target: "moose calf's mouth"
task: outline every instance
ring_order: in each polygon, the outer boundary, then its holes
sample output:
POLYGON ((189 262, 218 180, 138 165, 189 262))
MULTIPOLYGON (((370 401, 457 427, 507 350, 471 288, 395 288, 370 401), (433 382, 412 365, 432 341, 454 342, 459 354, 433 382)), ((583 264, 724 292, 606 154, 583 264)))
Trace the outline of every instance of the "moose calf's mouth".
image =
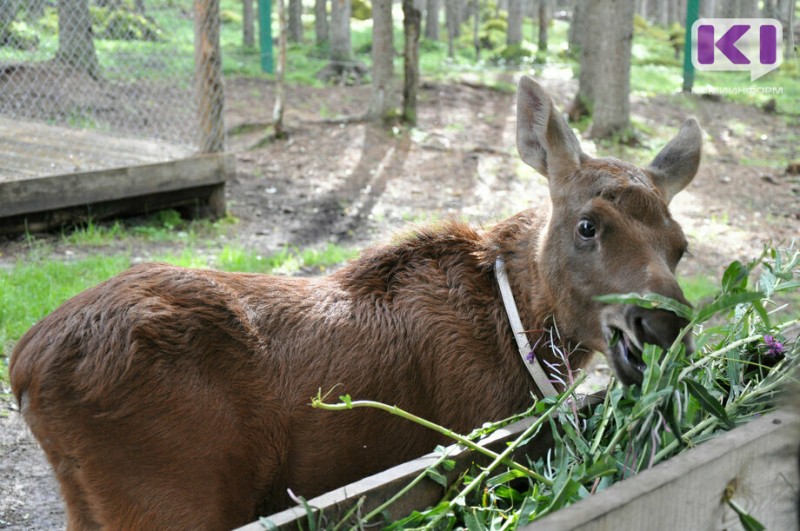
POLYGON ((642 357, 642 350, 632 338, 621 329, 610 325, 608 332, 608 352, 610 360, 618 376, 624 385, 630 385, 641 382, 646 366, 642 357))

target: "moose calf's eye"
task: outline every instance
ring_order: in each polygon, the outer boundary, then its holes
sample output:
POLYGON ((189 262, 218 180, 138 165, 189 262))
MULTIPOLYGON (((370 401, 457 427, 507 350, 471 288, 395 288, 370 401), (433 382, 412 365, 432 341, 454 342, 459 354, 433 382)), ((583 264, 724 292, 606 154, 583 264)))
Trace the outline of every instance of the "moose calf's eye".
POLYGON ((581 219, 577 226, 577 232, 580 238, 586 240, 593 239, 596 234, 596 228, 595 224, 591 221, 587 219, 581 219))

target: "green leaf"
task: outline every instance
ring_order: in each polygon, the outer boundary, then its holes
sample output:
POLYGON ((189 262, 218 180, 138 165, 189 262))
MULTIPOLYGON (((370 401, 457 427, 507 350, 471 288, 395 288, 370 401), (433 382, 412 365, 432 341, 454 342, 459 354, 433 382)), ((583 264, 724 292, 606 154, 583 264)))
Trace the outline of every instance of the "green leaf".
POLYGON ((573 497, 577 495, 581 487, 580 483, 571 477, 567 477, 566 481, 562 484, 560 489, 558 489, 552 501, 543 514, 562 508, 571 502, 573 497))
POLYGON ((722 292, 726 294, 739 292, 746 289, 749 273, 749 269, 737 260, 731 263, 725 271, 722 280, 722 292))
POLYGON ((442 468, 446 471, 451 471, 455 468, 456 462, 455 460, 451 459, 446 459, 441 462, 441 464, 442 468))
POLYGON ((448 482, 446 477, 442 474, 433 468, 428 468, 425 472, 426 476, 441 486, 446 489, 448 486, 448 482))
POLYGON ((747 531, 765 531, 766 527, 755 518, 747 513, 738 503, 731 499, 726 499, 728 504, 738 515, 743 528, 747 531))
POLYGON ((617 473, 617 468, 616 463, 610 455, 597 461, 586 469, 584 476, 588 481, 594 481, 596 478, 608 476, 617 473))
POLYGON ((655 293, 640 294, 634 293, 626 294, 612 294, 597 296, 594 298, 596 301, 608 304, 631 304, 650 309, 661 309, 670 311, 688 320, 692 318, 692 309, 688 306, 671 298, 655 293))
POLYGON ((352 400, 349 394, 345 394, 340 396, 339 397, 340 402, 344 403, 348 408, 352 408, 352 400))
POLYGON ((512 469, 491 478, 487 479, 485 483, 487 487, 492 487, 503 484, 508 482, 522 477, 526 477, 524 473, 518 470, 512 469))
POLYGON ((659 359, 663 351, 660 347, 650 344, 645 344, 642 354, 642 358, 646 366, 643 381, 641 385, 643 395, 649 394, 657 389, 661 376, 661 371, 659 359))
POLYGON ((671 398, 664 409, 663 413, 668 426, 677 440, 678 440, 682 447, 686 445, 682 438, 682 429, 681 425, 682 413, 680 406, 679 391, 674 390, 671 398))
POLYGON ((671 386, 666 388, 655 391, 643 396, 634 406, 631 412, 630 419, 636 419, 643 416, 662 403, 672 394, 673 390, 671 386))
POLYGON ((517 523, 518 525, 523 524, 523 525, 529 523, 538 508, 538 502, 529 496, 524 499, 518 513, 518 518, 517 523))
POLYGON ((752 302, 753 309, 755 310, 762 322, 766 328, 771 328, 770 323, 769 316, 763 304, 761 299, 752 302))
POLYGON ((777 292, 793 290, 800 288, 800 281, 793 281, 779 284, 775 290, 777 292))
POLYGON ((723 406, 715 399, 714 399, 703 386, 694 380, 686 378, 684 381, 690 394, 698 401, 704 410, 718 418, 725 423, 728 428, 732 428, 733 424, 723 406))
POLYGON ((730 309, 738 305, 761 300, 764 295, 760 292, 740 292, 732 294, 720 296, 717 300, 701 309, 697 313, 694 320, 699 324, 709 319, 716 314, 730 309))
POLYGON ((479 518, 475 509, 471 511, 467 511, 464 515, 464 522, 468 531, 483 531, 489 528, 479 518))

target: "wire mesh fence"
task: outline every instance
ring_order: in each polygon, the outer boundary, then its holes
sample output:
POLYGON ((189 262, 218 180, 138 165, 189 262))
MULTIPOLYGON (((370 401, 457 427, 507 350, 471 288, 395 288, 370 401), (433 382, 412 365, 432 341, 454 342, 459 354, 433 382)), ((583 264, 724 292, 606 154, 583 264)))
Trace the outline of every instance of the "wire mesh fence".
POLYGON ((51 124, 92 129, 130 137, 158 139, 207 151, 222 150, 222 115, 223 87, 221 82, 219 49, 212 42, 219 36, 219 0, 147 0, 0 0, 0 116, 43 121, 51 124))

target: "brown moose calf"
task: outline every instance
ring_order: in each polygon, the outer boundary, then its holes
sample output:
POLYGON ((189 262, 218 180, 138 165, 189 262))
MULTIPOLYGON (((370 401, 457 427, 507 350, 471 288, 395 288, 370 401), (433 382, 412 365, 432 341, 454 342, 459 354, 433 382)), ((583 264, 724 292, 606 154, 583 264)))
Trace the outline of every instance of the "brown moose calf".
POLYGON ((382 412, 359 410, 334 415, 308 407, 310 397, 336 386, 355 398, 388 402, 461 432, 524 410, 539 391, 520 358, 496 277, 498 258, 503 259, 520 317, 538 359, 561 364, 537 337, 556 323, 573 368, 582 366, 593 351, 604 351, 619 377, 626 383, 641 381, 643 343, 669 346, 686 323, 666 312, 598 303, 596 295, 624 292, 653 292, 685 301, 673 273, 686 247, 684 235, 667 210, 670 199, 691 181, 700 162, 701 132, 691 119, 645 170, 614 159, 590 159, 540 86, 524 77, 518 91, 518 148, 523 159, 549 179, 552 207, 523 212, 482 233, 457 222, 418 232, 393 245, 374 248, 327 278, 303 279, 185 269, 157 264, 141 265, 76 296, 33 327, 18 343, 11 358, 10 377, 24 416, 52 463, 66 499, 70 529, 224 529, 288 506, 287 487, 307 498, 432 450, 439 436, 382 412))

